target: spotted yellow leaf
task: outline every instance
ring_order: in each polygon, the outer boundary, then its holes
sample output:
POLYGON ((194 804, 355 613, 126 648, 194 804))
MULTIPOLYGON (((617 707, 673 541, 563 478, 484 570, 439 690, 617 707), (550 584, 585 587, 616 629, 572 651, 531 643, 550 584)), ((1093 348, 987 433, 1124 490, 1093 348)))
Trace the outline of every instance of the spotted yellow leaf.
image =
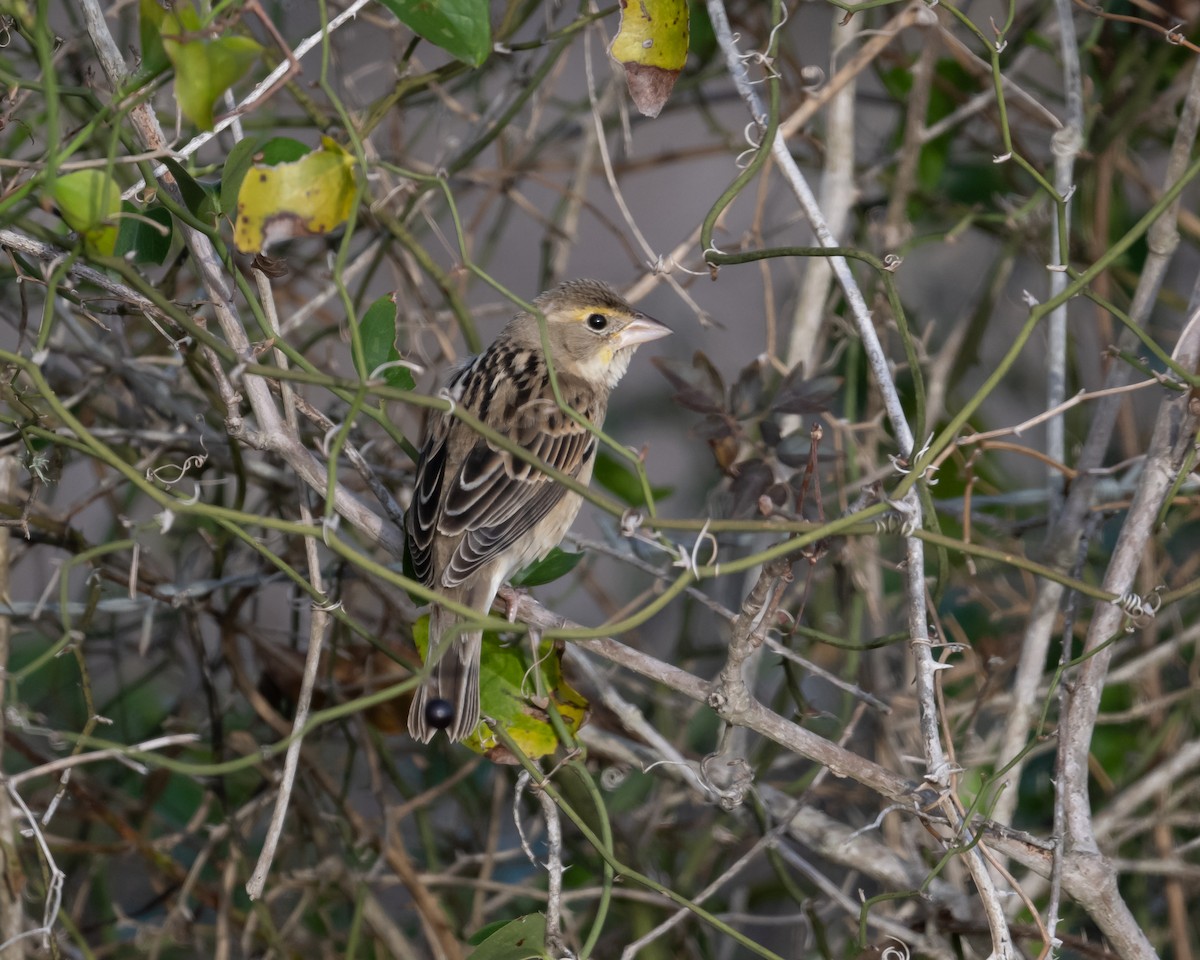
POLYGON ((623 66, 631 96, 640 113, 656 118, 666 102, 686 61, 689 43, 689 16, 687 0, 620 0, 620 27, 609 48, 610 56, 623 66))
MULTIPOLYGON (((548 713, 551 700, 572 733, 578 730, 587 713, 588 701, 565 681, 561 668, 561 650, 550 640, 539 644, 536 670, 531 666, 530 645, 525 637, 510 645, 500 644, 493 635, 485 633, 481 655, 480 687, 482 715, 507 731, 524 753, 533 760, 553 753, 559 742, 548 713), (537 694, 539 686, 548 699, 540 700, 537 694)), ((467 747, 498 763, 515 764, 517 759, 491 735, 486 722, 481 722, 473 734, 463 741, 467 747)), ((422 616, 413 627, 414 641, 423 658, 428 646, 428 616, 422 616)))
POLYGON ((356 190, 355 158, 333 140, 323 136, 321 147, 294 161, 274 165, 256 164, 246 173, 238 190, 234 238, 237 249, 245 253, 256 253, 281 240, 328 233, 344 223, 352 211, 356 190))
MULTIPOLYGON (((486 637, 481 659, 481 713, 507 731, 526 756, 535 759, 552 754, 560 743, 550 720, 548 702, 552 701, 570 731, 575 733, 587 715, 587 700, 564 680, 561 669, 561 652, 550 640, 539 644, 536 672, 531 663, 529 643, 524 637, 510 646, 488 643, 486 637), (539 700, 537 694, 538 680, 534 673, 539 673, 546 700, 539 700)), ((464 744, 498 763, 517 763, 516 758, 491 735, 486 723, 482 723, 464 744)))

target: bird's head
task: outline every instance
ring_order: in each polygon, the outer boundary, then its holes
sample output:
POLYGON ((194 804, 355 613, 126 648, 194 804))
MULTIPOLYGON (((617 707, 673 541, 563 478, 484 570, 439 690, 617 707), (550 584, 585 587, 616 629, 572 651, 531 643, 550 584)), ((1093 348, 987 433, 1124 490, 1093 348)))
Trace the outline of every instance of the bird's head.
MULTIPOLYGON (((557 286, 539 296, 534 303, 546 318, 551 357, 557 371, 577 376, 600 388, 612 389, 623 375, 637 346, 666 336, 672 332, 668 327, 635 309, 604 283, 592 280, 571 280, 557 286)), ((540 329, 536 315, 522 313, 510 323, 509 334, 531 348, 541 347, 540 329)))

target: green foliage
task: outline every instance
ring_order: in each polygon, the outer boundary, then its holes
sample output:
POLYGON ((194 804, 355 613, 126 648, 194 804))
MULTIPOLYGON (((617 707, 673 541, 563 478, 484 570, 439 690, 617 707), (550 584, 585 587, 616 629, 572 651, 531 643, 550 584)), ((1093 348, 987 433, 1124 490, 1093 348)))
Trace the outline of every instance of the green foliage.
MULTIPOLYGON (((164 13, 159 28, 161 48, 174 67, 176 98, 183 116, 204 131, 213 128, 213 109, 218 99, 235 83, 242 78, 262 54, 262 47, 250 37, 230 35, 209 39, 204 36, 207 27, 188 2, 164 13)), ((151 41, 149 55, 152 63, 157 61, 158 46, 151 41)), ((143 24, 154 21, 145 14, 143 6, 143 24)), ((143 26, 143 43, 146 30, 143 26)))
POLYGON ((167 13, 163 5, 156 0, 139 0, 139 32, 143 72, 152 77, 168 67, 170 63, 163 41, 162 32, 167 13))
POLYGON ((537 914, 486 927, 487 936, 480 940, 472 939, 477 948, 469 954, 470 960, 542 960, 547 956, 541 948, 545 935, 545 917, 537 914))
POLYGON ((556 547, 543 559, 530 564, 511 579, 512 585, 521 588, 527 588, 546 584, 562 578, 571 572, 585 556, 582 552, 568 552, 556 547))
MULTIPOLYGON (((559 736, 550 717, 551 709, 558 713, 569 732, 575 734, 586 715, 588 701, 565 680, 561 667, 561 651, 550 641, 538 643, 536 664, 527 643, 502 643, 495 634, 484 632, 480 671, 481 722, 473 735, 464 741, 467 747, 500 763, 514 763, 514 759, 489 729, 489 720, 512 738, 527 757, 537 759, 553 754, 559 745, 559 736)), ((425 657, 429 642, 429 619, 423 616, 414 626, 413 639, 418 652, 425 657)), ((445 656, 456 656, 451 650, 445 656)))
POLYGON ((219 207, 219 196, 215 185, 202 184, 193 177, 184 166, 174 159, 168 157, 163 160, 164 165, 168 168, 178 186, 185 205, 189 212, 198 219, 208 222, 215 222, 219 207))
POLYGON ((129 255, 134 263, 143 264, 149 263, 161 265, 166 257, 171 245, 173 230, 173 221, 169 212, 162 205, 154 205, 141 212, 132 203, 124 202, 122 206, 122 216, 114 251, 117 256, 129 255))
POLYGON ((117 242, 118 230, 116 218, 121 209, 120 186, 107 172, 97 169, 85 169, 56 177, 53 182, 52 196, 66 223, 82 237, 86 249, 101 256, 112 256, 117 242))
POLYGON ((363 315, 360 321, 360 333, 364 363, 359 375, 365 378, 381 375, 388 385, 402 390, 411 390, 415 386, 411 371, 399 363, 400 357, 396 345, 396 305, 394 295, 385 295, 374 302, 363 315))
MULTIPOLYGON (((306 152, 297 160, 257 163, 242 175, 237 194, 234 237, 237 250, 246 253, 263 252, 272 243, 294 237, 324 234, 341 227, 352 213, 357 185, 354 157, 330 137, 322 137, 321 148, 306 152)), ((291 144, 276 143, 272 159, 291 153, 291 144)))
POLYGON ((309 152, 309 147, 300 141, 287 137, 274 137, 263 141, 255 137, 247 137, 236 144, 226 157, 221 182, 221 211, 231 221, 236 215, 238 196, 244 178, 254 164, 259 163, 269 166, 298 160, 309 152))
MULTIPOLYGON (((645 506, 645 494, 636 473, 622 462, 610 455, 602 451, 597 454, 593 474, 593 481, 601 487, 631 506, 645 506)), ((657 500, 670 496, 673 488, 665 486, 651 486, 651 495, 657 500)))
POLYGON ((707 9, 706 5, 698 0, 689 0, 688 8, 691 27, 689 41, 690 52, 696 56, 701 63, 706 63, 717 53, 717 41, 707 9))
POLYGON ((477 67, 484 63, 492 49, 488 0, 380 0, 397 18, 414 32, 458 59, 477 67))

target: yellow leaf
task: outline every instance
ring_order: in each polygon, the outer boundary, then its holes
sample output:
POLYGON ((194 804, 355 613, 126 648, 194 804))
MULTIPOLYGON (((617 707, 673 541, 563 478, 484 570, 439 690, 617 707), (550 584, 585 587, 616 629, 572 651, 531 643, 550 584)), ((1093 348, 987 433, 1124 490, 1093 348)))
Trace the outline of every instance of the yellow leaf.
MULTIPOLYGON (((553 753, 560 743, 548 715, 548 703, 537 703, 535 670, 531 669, 528 643, 521 642, 508 646, 489 643, 485 634, 485 648, 481 657, 481 712, 507 731, 524 753, 533 760, 553 753)), ((566 682, 561 673, 561 651, 549 640, 539 645, 537 672, 541 674, 542 686, 572 733, 577 731, 587 713, 587 700, 566 682)), ((466 746, 498 763, 515 764, 517 760, 491 736, 486 723, 481 723, 475 732, 463 742, 466 746)))
POLYGON ((337 228, 349 217, 355 198, 355 159, 333 140, 323 136, 322 147, 295 161, 271 166, 256 164, 245 175, 238 193, 234 240, 238 250, 245 253, 258 253, 277 241, 295 237, 324 234, 337 228))
MULTIPOLYGON (((587 716, 588 701, 565 681, 561 668, 562 650, 551 640, 539 644, 536 670, 531 667, 529 644, 524 641, 508 645, 498 643, 493 634, 484 633, 480 662, 481 713, 510 734, 524 753, 533 760, 554 752, 560 743, 548 715, 548 703, 536 701, 535 692, 539 687, 546 692, 573 735, 587 716)), ((517 759, 491 735, 486 722, 481 721, 475 731, 463 741, 465 746, 498 764, 517 764, 517 759)), ((425 614, 413 626, 414 643, 423 658, 428 654, 428 618, 425 614)))
POLYGON ((624 67, 631 96, 640 112, 647 116, 656 117, 669 97, 678 76, 686 62, 689 38, 689 19, 687 0, 620 0, 621 12, 620 27, 609 48, 610 56, 624 67))
POLYGON ((679 72, 685 64, 688 50, 689 18, 686 0, 621 0, 621 21, 619 30, 610 46, 610 55, 620 63, 637 63, 679 72))

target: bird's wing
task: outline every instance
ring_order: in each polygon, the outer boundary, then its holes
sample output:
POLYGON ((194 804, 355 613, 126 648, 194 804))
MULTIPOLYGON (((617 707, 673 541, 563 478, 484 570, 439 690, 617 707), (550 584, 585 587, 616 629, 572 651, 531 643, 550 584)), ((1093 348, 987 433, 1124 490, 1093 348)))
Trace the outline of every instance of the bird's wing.
POLYGON ((422 449, 415 480, 413 497, 407 514, 408 550, 415 575, 420 582, 429 587, 434 587, 433 548, 437 531, 447 454, 447 441, 452 423, 451 418, 443 414, 430 423, 429 431, 422 449))
MULTIPOLYGON (((523 538, 561 502, 568 490, 532 465, 477 436, 455 474, 442 480, 441 509, 437 522, 437 533, 459 540, 440 578, 444 586, 455 586, 523 538)), ((505 424, 490 423, 496 430, 563 474, 577 478, 595 450, 595 437, 583 426, 564 413, 552 399, 538 398, 526 402, 505 424)), ((450 430, 471 432, 468 426, 458 421, 450 430)))

